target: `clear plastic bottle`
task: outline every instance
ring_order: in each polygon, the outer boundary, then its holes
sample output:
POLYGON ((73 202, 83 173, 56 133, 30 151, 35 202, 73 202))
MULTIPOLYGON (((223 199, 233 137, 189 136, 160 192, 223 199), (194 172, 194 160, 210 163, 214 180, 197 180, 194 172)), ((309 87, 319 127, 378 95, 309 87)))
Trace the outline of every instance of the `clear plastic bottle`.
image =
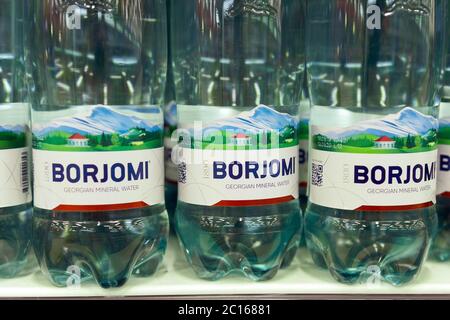
POLYGON ((24 33, 24 0, 0 0, 0 23, 0 185, 1 189, 0 200, 0 278, 10 278, 23 275, 32 271, 35 262, 31 247, 31 229, 32 201, 30 184, 31 144, 29 113, 25 68, 24 33))
MULTIPOLYGON (((266 280, 272 278, 281 266, 290 265, 299 243, 301 220, 298 196, 298 140, 297 131, 300 94, 304 62, 294 57, 289 68, 283 68, 283 26, 289 6, 294 6, 297 1, 252 0, 226 1, 220 0, 174 1, 171 11, 173 60, 180 136, 184 140, 177 147, 176 158, 179 168, 178 201, 176 216, 177 233, 188 260, 199 277, 214 280, 219 279, 231 273, 240 273, 254 280, 266 280), (271 178, 260 170, 273 169, 271 178), (285 167, 283 172, 277 171, 276 162, 285 167), (285 81, 286 77, 292 77, 294 81, 285 81)), ((301 38, 302 30, 290 30, 301 38)), ((304 19, 300 14, 294 19, 304 19)))
MULTIPOLYGON (((306 1, 301 0, 295 1, 284 1, 282 13, 281 32, 282 50, 280 90, 280 105, 294 105, 300 103, 298 132, 299 146, 298 164, 299 186, 299 195, 300 207, 303 213, 306 208, 307 202, 306 192, 307 188, 307 165, 309 114, 309 100, 306 91, 305 56, 305 31, 305 20, 297 17, 304 17, 305 13, 306 1)), ((304 237, 303 226, 300 231, 301 235, 300 245, 304 246, 305 242, 304 237)))
POLYGON ((309 143, 309 131, 310 107, 310 103, 308 91, 306 84, 306 78, 304 87, 302 91, 302 98, 300 106, 300 114, 299 137, 299 175, 300 197, 300 204, 303 212, 305 212, 308 199, 307 194, 308 172, 308 165, 309 143))
POLYGON ((163 113, 162 108, 167 61, 165 0, 124 0, 63 2, 54 0, 35 0, 32 8, 35 34, 31 58, 35 80, 32 111, 35 212, 33 220, 33 240, 35 250, 41 269, 56 286, 77 285, 85 280, 94 279, 104 288, 122 286, 132 274, 143 277, 153 275, 163 258, 167 243, 168 221, 164 201, 163 113))
POLYGON ((439 261, 448 261, 450 257, 450 170, 449 164, 450 164, 450 98, 450 29, 450 5, 447 4, 446 27, 446 66, 444 70, 443 87, 441 92, 440 119, 440 125, 438 137, 439 146, 438 165, 438 178, 437 201, 438 223, 438 231, 433 243, 431 251, 431 256, 439 261))
POLYGON ((446 261, 450 260, 450 222, 449 218, 450 214, 450 200, 449 175, 450 153, 449 149, 450 139, 449 131, 450 123, 450 97, 448 88, 444 88, 444 94, 440 107, 440 127, 438 137, 439 144, 438 167, 437 211, 438 215, 438 230, 431 249, 431 257, 439 261, 446 261))
POLYGON ((405 284, 416 276, 426 258, 436 227, 435 189, 436 183, 438 92, 442 57, 444 1, 383 1, 379 2, 346 0, 342 1, 315 0, 308 3, 307 54, 308 85, 312 103, 310 128, 311 132, 309 202, 305 219, 305 230, 308 247, 316 264, 328 268, 334 278, 341 282, 350 283, 361 281, 386 281, 394 285, 405 284))
POLYGON ((176 164, 172 160, 172 150, 176 143, 177 142, 172 140, 172 136, 177 127, 177 114, 176 112, 177 108, 175 96, 175 90, 172 61, 172 52, 170 44, 170 11, 171 1, 167 0, 168 22, 168 68, 165 92, 164 128, 165 162, 165 175, 166 179, 165 192, 166 205, 169 216, 170 226, 172 232, 175 232, 174 218, 177 200, 177 192, 178 172, 176 164))
MULTIPOLYGON (((300 194, 299 196, 303 219, 305 214, 308 201, 308 166, 309 144, 309 126, 310 114, 311 106, 307 87, 306 72, 305 73, 305 81, 303 85, 302 95, 302 99, 300 104, 300 108, 299 135, 299 190, 300 194)), ((306 247, 306 242, 304 230, 302 230, 301 234, 300 247, 306 247)))
POLYGON ((299 115, 300 119, 299 128, 299 166, 298 170, 299 176, 300 204, 303 210, 306 206, 307 158, 308 138, 309 100, 306 91, 306 75, 304 71, 305 67, 305 33, 300 31, 305 29, 305 19, 299 18, 304 16, 305 12, 306 1, 284 1, 281 26, 282 55, 281 66, 280 95, 281 105, 294 105, 300 103, 300 108, 299 115))

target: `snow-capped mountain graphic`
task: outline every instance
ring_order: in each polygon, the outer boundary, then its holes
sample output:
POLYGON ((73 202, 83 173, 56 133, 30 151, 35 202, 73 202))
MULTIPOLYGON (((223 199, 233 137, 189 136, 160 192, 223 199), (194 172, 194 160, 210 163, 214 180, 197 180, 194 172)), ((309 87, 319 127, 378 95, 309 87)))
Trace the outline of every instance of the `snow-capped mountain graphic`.
POLYGON ((278 112, 271 108, 263 105, 261 105, 247 112, 243 112, 235 117, 224 119, 214 122, 208 123, 206 130, 221 130, 235 132, 256 133, 274 130, 281 130, 288 126, 296 127, 297 123, 296 119, 288 114, 278 112))
POLYGON ((26 130, 26 126, 24 125, 0 125, 0 132, 9 132, 18 133, 25 132, 26 130))
POLYGON ((73 133, 99 135, 103 133, 111 134, 116 133, 121 134, 125 133, 131 129, 136 127, 144 129, 150 132, 161 130, 159 126, 153 125, 149 122, 134 116, 126 115, 113 110, 111 108, 104 106, 98 106, 94 108, 89 116, 81 117, 69 117, 56 119, 49 124, 36 124, 34 128, 34 132, 36 136, 41 137, 45 136, 51 132, 56 131, 61 131, 72 134, 73 133))
POLYGON ((409 135, 414 136, 421 136, 427 134, 432 129, 437 130, 439 125, 438 120, 434 117, 425 115, 409 107, 403 108, 403 110, 396 114, 389 115, 381 119, 364 121, 350 127, 322 132, 321 134, 333 139, 340 139, 362 134, 370 134, 379 136, 396 137, 405 137, 409 135))

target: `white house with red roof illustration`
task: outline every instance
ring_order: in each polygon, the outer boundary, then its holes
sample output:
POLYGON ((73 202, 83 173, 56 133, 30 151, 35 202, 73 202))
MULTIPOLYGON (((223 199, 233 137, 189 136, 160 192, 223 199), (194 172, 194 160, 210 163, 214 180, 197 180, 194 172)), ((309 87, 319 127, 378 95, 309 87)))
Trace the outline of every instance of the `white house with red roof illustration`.
POLYGON ((67 139, 67 145, 75 147, 88 147, 89 139, 82 135, 78 133, 77 133, 75 134, 74 134, 67 139))
POLYGON ((392 139, 386 136, 383 136, 374 141, 374 147, 380 149, 395 149, 395 141, 392 139))
POLYGON ((247 135, 242 133, 238 133, 233 135, 230 140, 230 143, 239 146, 245 146, 249 145, 251 141, 251 137, 247 135))

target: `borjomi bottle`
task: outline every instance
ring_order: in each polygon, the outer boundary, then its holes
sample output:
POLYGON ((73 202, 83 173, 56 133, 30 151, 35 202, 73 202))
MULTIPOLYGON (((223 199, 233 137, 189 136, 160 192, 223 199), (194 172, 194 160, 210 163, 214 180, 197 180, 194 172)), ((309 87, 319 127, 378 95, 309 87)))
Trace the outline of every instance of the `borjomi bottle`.
POLYGON ((396 285, 407 283, 417 275, 427 255, 437 222, 435 205, 437 162, 438 96, 442 57, 444 2, 438 0, 404 1, 339 1, 315 0, 308 3, 307 16, 307 60, 308 84, 312 104, 310 124, 309 185, 309 202, 305 218, 305 230, 308 247, 316 264, 328 268, 335 279, 346 284, 364 281, 377 283, 384 281, 396 285))
MULTIPOLYGON (((307 190, 308 191, 307 184, 308 186, 308 165, 309 143, 309 127, 310 111, 311 107, 307 85, 307 81, 305 76, 305 80, 303 84, 302 99, 300 104, 300 108, 299 133, 299 192, 300 206, 302 211, 303 217, 306 211, 306 207, 308 202, 307 190)), ((301 248, 305 246, 306 242, 304 230, 302 230, 300 244, 301 248)))
POLYGON ((298 169, 299 177, 300 203, 302 208, 306 207, 307 160, 308 140, 309 99, 304 91, 306 80, 304 71, 305 67, 305 43, 304 32, 298 32, 305 29, 305 19, 299 18, 304 16, 305 12, 306 1, 301 1, 284 1, 283 6, 283 15, 281 24, 282 58, 282 66, 281 70, 282 78, 280 82, 280 93, 281 105, 294 105, 300 101, 299 124, 299 165, 298 169))
MULTIPOLYGON (((438 162, 437 202, 438 222, 438 230, 432 246, 431 255, 434 258, 440 261, 448 261, 450 258, 450 196, 450 146, 450 96, 445 96, 450 92, 448 87, 444 87, 444 94, 440 107, 440 126, 438 136, 439 147, 438 162)), ((449 77, 447 74, 445 78, 449 77)))
POLYGON ((446 29, 446 54, 445 58, 446 62, 446 68, 444 69, 443 86, 441 93, 440 116, 440 125, 438 135, 439 150, 438 157, 437 201, 438 223, 438 231, 433 243, 431 251, 431 257, 441 261, 448 261, 450 258, 450 40, 450 5, 447 4, 446 29))
MULTIPOLYGON (((300 105, 298 131, 299 146, 298 167, 297 171, 299 176, 299 195, 300 207, 303 214, 306 207, 307 201, 306 193, 307 177, 307 161, 309 117, 309 100, 305 91, 306 75, 304 71, 305 67, 305 33, 300 31, 305 29, 305 19, 298 17, 305 17, 306 1, 303 0, 299 1, 284 1, 282 13, 281 32, 282 50, 280 90, 280 105, 296 105, 300 100, 300 105)), ((303 229, 303 225, 301 229, 300 243, 303 247, 305 243, 303 229)))
MULTIPOLYGON (((304 61, 299 61, 288 70, 283 70, 282 47, 282 27, 288 5, 298 1, 248 0, 231 1, 215 0, 180 0, 172 2, 171 14, 173 59, 178 115, 178 135, 182 141, 174 148, 179 169, 178 200, 175 218, 177 233, 188 260, 199 277, 214 280, 219 279, 231 273, 240 273, 254 280, 266 280, 272 278, 281 266, 288 266, 294 257, 299 242, 301 221, 298 197, 298 125, 299 99, 304 61), (284 90, 286 76, 300 79, 288 90, 284 90), (282 100, 280 92, 287 92, 282 100)), ((302 30, 291 30, 301 38, 302 30)))
POLYGON ((177 115, 176 111, 177 107, 176 103, 174 82, 172 60, 172 56, 170 42, 170 10, 171 0, 167 0, 168 22, 168 69, 166 82, 164 103, 165 107, 164 112, 164 134, 165 156, 165 179, 166 177, 165 192, 166 205, 168 213, 171 231, 175 232, 174 221, 174 217, 177 200, 177 193, 178 171, 176 164, 172 160, 172 149, 177 143, 171 139, 174 132, 177 128, 177 115))
POLYGON ((37 0, 33 2, 35 39, 32 52, 33 72, 36 84, 32 114, 35 208, 33 237, 34 247, 41 269, 56 286, 78 285, 84 281, 94 279, 104 288, 122 286, 132 274, 143 277, 153 275, 164 256, 168 233, 168 221, 164 201, 163 113, 162 109, 167 57, 165 0, 140 0, 74 1, 37 0))
POLYGON ((308 164, 309 142, 309 129, 310 107, 310 103, 308 90, 306 84, 306 78, 302 92, 302 99, 300 105, 299 137, 299 176, 300 198, 300 204, 303 212, 305 211, 308 199, 307 196, 308 172, 308 164))
POLYGON ((24 0, 0 0, 0 7, 0 191, 0 278, 10 278, 27 274, 33 270, 34 258, 31 248, 31 229, 32 201, 30 181, 31 149, 31 141, 29 117, 29 106, 27 94, 24 43, 24 0))

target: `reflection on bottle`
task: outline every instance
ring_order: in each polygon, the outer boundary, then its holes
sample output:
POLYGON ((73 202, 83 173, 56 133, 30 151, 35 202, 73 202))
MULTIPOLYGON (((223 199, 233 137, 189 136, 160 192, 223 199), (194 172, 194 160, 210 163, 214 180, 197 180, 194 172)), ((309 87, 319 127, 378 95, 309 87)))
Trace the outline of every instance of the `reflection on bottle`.
POLYGON ((429 5, 424 4, 424 2, 428 3, 428 0, 386 0, 386 4, 387 8, 385 11, 385 16, 393 15, 396 11, 403 10, 413 13, 423 15, 430 15, 430 10, 429 5))

